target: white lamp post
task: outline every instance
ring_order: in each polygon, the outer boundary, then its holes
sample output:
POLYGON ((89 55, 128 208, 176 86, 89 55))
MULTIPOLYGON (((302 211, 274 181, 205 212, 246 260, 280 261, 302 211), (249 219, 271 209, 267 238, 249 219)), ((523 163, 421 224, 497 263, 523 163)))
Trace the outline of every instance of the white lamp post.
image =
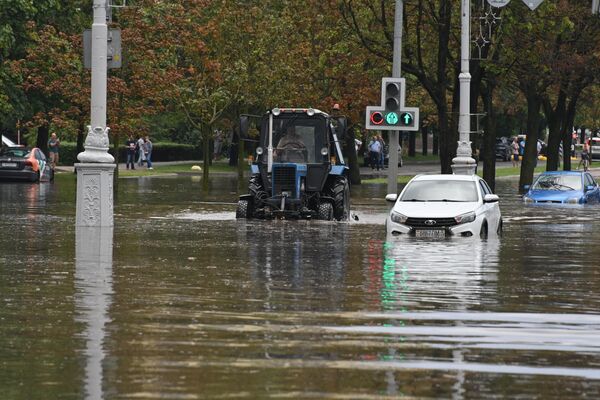
POLYGON ((115 166, 113 156, 108 153, 109 143, 108 135, 109 129, 106 125, 106 120, 108 53, 107 39, 108 35, 108 29, 106 21, 107 0, 94 0, 93 7, 92 41, 91 100, 91 122, 88 128, 88 134, 84 145, 85 151, 76 156, 81 163, 75 164, 77 172, 77 199, 76 226, 113 226, 113 177, 115 166))
POLYGON ((454 174, 461 174, 474 175, 476 167, 476 162, 472 157, 470 137, 470 86, 471 76, 469 71, 470 53, 470 0, 461 0, 461 73, 459 74, 460 92, 459 125, 459 140, 457 150, 457 157, 454 158, 452 167, 454 174))

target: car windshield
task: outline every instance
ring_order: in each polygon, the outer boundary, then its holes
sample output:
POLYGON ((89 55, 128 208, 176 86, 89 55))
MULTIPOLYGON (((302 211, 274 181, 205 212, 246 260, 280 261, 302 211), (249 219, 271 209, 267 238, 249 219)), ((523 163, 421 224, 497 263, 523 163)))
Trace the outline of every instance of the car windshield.
POLYGON ((475 182, 471 181, 447 180, 421 180, 412 182, 406 187, 399 201, 404 201, 409 202, 413 201, 434 202, 474 202, 478 201, 478 196, 475 182))
POLYGON ((5 148, 0 151, 0 156, 11 157, 15 157, 24 158, 28 157, 30 151, 28 149, 20 148, 5 148))
POLYGON ((582 188, 581 176, 577 175, 552 175, 541 175, 534 184, 532 188, 534 190, 557 190, 561 191, 576 190, 581 190, 582 188))

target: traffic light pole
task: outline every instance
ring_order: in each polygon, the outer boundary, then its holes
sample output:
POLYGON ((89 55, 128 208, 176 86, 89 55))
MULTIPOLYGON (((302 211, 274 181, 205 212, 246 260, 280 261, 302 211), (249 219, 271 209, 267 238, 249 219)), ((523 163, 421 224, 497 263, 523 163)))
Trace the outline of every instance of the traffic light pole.
POLYGON ((457 150, 457 157, 454 158, 452 167, 454 174, 472 175, 475 174, 476 162, 472 157, 470 137, 470 86, 471 76, 469 71, 470 55, 470 0, 461 0, 461 73, 459 74, 460 90, 459 129, 459 140, 457 150))
MULTIPOLYGON (((394 30, 393 64, 392 69, 392 77, 397 78, 401 78, 401 62, 402 40, 403 8, 403 0, 396 0, 395 7, 394 30)), ((388 151, 389 159, 388 168, 387 191, 388 194, 393 194, 397 193, 398 159, 399 131, 395 130, 391 131, 388 139, 389 143, 388 151)))

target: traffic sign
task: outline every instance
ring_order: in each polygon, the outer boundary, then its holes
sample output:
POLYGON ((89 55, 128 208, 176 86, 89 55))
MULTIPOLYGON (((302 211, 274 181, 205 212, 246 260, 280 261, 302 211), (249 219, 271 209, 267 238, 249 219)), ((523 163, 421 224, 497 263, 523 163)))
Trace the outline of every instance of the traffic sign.
POLYGON ((543 1, 544 0, 523 0, 523 1, 532 11, 536 9, 543 1))
POLYGON ((510 1, 511 0, 487 0, 490 5, 490 6, 494 7, 499 8, 506 6, 510 1))

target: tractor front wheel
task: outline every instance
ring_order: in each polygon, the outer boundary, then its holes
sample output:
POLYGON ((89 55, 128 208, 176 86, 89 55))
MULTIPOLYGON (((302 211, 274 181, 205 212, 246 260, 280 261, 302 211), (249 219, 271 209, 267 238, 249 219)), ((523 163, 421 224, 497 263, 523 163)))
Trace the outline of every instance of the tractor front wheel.
POLYGON ((252 211, 250 203, 247 199, 240 199, 238 202, 236 210, 236 218, 239 219, 250 219, 252 216, 252 211))
POLYGON ((321 220, 331 221, 332 220, 334 215, 333 210, 334 212, 333 207, 331 203, 324 202, 319 204, 317 212, 318 214, 318 219, 321 220))

